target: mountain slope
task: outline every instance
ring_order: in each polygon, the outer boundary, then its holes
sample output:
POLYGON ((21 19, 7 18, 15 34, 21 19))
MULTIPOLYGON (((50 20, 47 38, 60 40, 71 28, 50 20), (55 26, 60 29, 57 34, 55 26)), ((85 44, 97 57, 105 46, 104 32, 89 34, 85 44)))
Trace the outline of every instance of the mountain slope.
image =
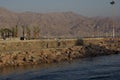
MULTIPOLYGON (((32 30, 34 26, 36 26, 40 27, 42 37, 43 36, 59 36, 74 37, 72 36, 80 37, 84 36, 85 37, 96 35, 99 36, 97 35, 101 36, 106 35, 106 32, 109 35, 111 35, 112 27, 112 20, 109 18, 90 18, 82 16, 72 12, 62 12, 56 13, 58 12, 48 13, 36 13, 32 12, 16 13, 8 10, 4 8, 0 8, 0 28, 5 27, 6 27, 10 28, 15 26, 18 25, 19 29, 19 33, 21 33, 21 26, 27 27, 25 26, 29 26, 32 30)), ((118 20, 116 22, 116 31, 119 36, 120 32, 120 18, 118 18, 118 20)))

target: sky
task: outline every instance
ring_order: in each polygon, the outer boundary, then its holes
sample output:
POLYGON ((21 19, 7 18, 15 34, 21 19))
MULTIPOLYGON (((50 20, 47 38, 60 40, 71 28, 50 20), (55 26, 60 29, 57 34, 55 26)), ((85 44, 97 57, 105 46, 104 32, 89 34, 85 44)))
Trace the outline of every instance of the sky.
MULTIPOLYGON (((81 15, 90 17, 103 16, 112 16, 112 6, 110 5, 110 1, 113 1, 111 0, 0 0, 0 7, 3 7, 16 12, 23 12, 27 11, 38 12, 42 13, 53 12, 66 12, 71 11, 77 13, 81 15)), ((115 16, 120 16, 120 0, 115 0, 116 4, 114 5, 114 9, 115 13, 114 11, 115 16)))

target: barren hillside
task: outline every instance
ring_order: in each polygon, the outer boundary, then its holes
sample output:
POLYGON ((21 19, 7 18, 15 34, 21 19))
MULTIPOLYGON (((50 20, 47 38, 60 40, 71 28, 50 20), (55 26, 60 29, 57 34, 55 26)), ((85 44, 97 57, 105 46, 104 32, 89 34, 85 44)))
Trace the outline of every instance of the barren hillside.
MULTIPOLYGON (((80 37, 84 36, 86 37, 90 36, 90 37, 95 35, 98 36, 104 36, 102 35, 110 36, 112 32, 112 22, 111 18, 99 18, 101 17, 91 18, 85 17, 81 15, 77 14, 73 12, 61 12, 45 13, 41 13, 27 12, 19 13, 10 11, 4 8, 0 8, 0 28, 6 27, 10 28, 15 26, 18 25, 19 29, 19 33, 21 33, 21 26, 27 27, 25 26, 29 26, 32 30, 34 26, 36 26, 40 27, 42 37, 43 36, 58 36, 71 37, 75 36, 76 37, 80 37)), ((119 35, 120 37, 120 18, 117 18, 115 22, 115 27, 117 35, 119 35)))

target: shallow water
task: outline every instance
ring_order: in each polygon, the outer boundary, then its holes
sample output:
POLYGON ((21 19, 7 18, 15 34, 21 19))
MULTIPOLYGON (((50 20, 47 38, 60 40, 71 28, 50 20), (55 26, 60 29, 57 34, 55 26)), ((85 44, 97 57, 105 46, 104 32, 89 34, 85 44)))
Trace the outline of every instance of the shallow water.
POLYGON ((45 65, 45 64, 41 66, 39 65, 33 65, 18 67, 12 67, 4 68, 0 70, 0 80, 120 80, 120 55, 110 55, 108 56, 103 56, 90 58, 86 58, 72 61, 73 62, 64 62, 57 64, 53 64, 45 65))

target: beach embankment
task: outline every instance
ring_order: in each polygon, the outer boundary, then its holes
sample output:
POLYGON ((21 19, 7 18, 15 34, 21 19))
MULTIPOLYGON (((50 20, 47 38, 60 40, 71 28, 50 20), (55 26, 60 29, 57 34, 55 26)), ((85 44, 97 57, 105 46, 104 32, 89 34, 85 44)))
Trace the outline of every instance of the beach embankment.
POLYGON ((62 61, 68 61, 74 59, 80 58, 91 57, 103 55, 118 54, 120 53, 120 39, 118 38, 117 38, 113 40, 109 38, 86 38, 84 39, 68 39, 50 40, 29 40, 19 41, 21 40, 15 41, 0 41, 0 67, 9 66, 17 66, 31 64, 37 64, 56 63, 62 61))

